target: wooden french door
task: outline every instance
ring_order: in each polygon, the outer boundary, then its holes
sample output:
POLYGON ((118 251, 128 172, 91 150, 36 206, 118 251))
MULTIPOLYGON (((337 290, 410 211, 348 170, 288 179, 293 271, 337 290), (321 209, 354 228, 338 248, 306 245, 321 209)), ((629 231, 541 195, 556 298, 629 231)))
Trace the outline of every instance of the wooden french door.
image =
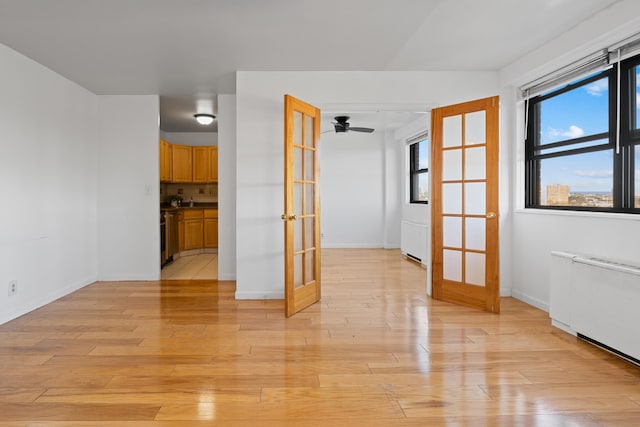
POLYGON ((498 127, 499 97, 492 97, 432 110, 432 276, 433 298, 497 313, 500 311, 499 296, 498 181, 498 127))
POLYGON ((285 186, 283 219, 285 227, 285 315, 288 317, 320 300, 321 295, 320 246, 319 158, 318 147, 320 132, 320 109, 285 94, 285 159, 284 176, 285 186))

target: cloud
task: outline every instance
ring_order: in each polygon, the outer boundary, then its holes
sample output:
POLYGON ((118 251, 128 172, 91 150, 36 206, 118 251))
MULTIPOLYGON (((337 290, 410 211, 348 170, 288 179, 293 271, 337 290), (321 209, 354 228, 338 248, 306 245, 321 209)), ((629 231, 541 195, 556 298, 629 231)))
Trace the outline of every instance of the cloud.
POLYGON ((608 80, 606 79, 601 79, 586 86, 587 93, 593 96, 600 96, 604 94, 608 91, 608 80))
POLYGON ((579 177, 599 178, 603 178, 612 177, 613 175, 613 171, 611 170, 576 170, 572 172, 579 177))
POLYGON ((565 131, 553 128, 549 128, 548 134, 550 138, 556 138, 562 136, 571 139, 580 137, 584 135, 584 130, 576 125, 571 125, 568 130, 565 131))

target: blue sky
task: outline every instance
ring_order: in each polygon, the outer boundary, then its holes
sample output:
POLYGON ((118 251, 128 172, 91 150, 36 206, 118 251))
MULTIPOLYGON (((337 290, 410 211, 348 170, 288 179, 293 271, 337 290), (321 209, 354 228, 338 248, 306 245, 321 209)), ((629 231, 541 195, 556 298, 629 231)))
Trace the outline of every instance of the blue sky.
MULTIPOLYGON (((603 79, 542 102, 541 133, 541 141, 544 144, 608 131, 608 107, 607 103, 608 87, 607 79, 603 79)), ((576 156, 560 157, 542 160, 541 181, 543 193, 549 184, 562 184, 569 185, 572 192, 608 192, 612 191, 613 159, 611 150, 589 153, 576 156)), ((637 191, 640 192, 640 168, 637 166, 635 177, 637 191)), ((636 149, 637 164, 640 165, 640 149, 636 149)), ((640 83, 640 68, 637 68, 636 80, 640 83)), ((636 95, 636 104, 640 103, 640 90, 636 95)), ((640 113, 637 122, 640 123, 640 113)))

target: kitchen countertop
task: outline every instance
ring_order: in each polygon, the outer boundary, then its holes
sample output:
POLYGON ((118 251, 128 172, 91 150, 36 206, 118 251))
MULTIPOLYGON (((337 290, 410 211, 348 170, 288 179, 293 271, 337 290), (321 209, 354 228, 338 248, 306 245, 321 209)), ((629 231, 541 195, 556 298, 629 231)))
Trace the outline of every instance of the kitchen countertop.
POLYGON ((160 204, 160 210, 163 211, 169 210, 186 209, 218 209, 218 202, 195 202, 193 207, 190 207, 188 202, 177 207, 172 207, 169 203, 164 203, 160 204))

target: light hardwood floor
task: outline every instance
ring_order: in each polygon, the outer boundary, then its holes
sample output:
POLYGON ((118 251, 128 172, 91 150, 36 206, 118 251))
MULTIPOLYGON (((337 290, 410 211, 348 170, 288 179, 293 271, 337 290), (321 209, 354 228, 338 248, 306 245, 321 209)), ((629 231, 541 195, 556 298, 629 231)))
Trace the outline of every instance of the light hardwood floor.
POLYGON ((640 426, 640 369, 551 327, 548 314, 509 297, 502 300, 502 314, 494 315, 435 301, 425 296, 425 271, 392 250, 325 250, 323 261, 323 294, 321 302, 287 320, 283 316, 283 301, 235 301, 233 283, 208 281, 123 282, 94 284, 0 327, 0 426, 266 426, 374 426, 640 426))

